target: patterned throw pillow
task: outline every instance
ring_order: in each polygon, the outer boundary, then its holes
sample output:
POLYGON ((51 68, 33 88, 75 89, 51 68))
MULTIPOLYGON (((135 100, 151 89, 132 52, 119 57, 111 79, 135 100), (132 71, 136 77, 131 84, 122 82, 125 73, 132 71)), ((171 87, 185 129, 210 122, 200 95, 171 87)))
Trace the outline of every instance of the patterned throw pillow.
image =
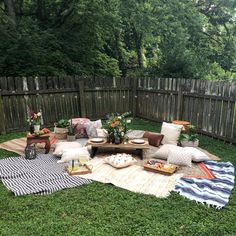
POLYGON ((192 157, 192 153, 186 150, 182 149, 178 149, 176 150, 170 150, 168 156, 167 163, 179 165, 187 166, 191 167, 192 157))
POLYGON ((181 150, 184 148, 175 145, 169 144, 165 144, 161 146, 156 152, 151 155, 151 158, 165 159, 165 161, 168 157, 168 154, 170 150, 174 150, 174 151, 179 149, 181 150))
POLYGON ((90 123, 91 121, 87 118, 76 118, 72 119, 72 124, 77 126, 76 127, 75 134, 76 132, 76 138, 85 138, 87 137, 86 128, 86 124, 90 123))
POLYGON ((102 123, 101 120, 96 120, 98 121, 92 121, 88 123, 85 125, 86 129, 86 134, 87 132, 88 137, 98 137, 97 130, 97 129, 102 127, 102 123))
POLYGON ((145 132, 143 136, 143 138, 147 138, 149 142, 150 145, 158 147, 161 145, 161 142, 164 136, 163 134, 154 133, 150 132, 145 132))
POLYGON ((109 156, 104 159, 104 162, 107 163, 116 168, 123 168, 131 165, 137 162, 137 160, 130 155, 128 154, 123 153, 119 153, 119 154, 109 156))
POLYGON ((177 145, 179 137, 181 133, 181 131, 183 127, 182 125, 178 125, 169 123, 163 122, 161 130, 161 134, 165 135, 164 136, 163 141, 162 139, 162 144, 170 144, 177 145))

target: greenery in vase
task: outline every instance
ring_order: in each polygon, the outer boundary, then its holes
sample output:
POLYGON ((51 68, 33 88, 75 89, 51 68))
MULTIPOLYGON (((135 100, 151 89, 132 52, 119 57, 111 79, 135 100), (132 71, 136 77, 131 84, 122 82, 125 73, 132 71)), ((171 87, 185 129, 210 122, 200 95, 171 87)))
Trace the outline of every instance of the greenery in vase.
POLYGON ((68 128, 68 135, 71 136, 75 135, 75 130, 77 125, 72 124, 72 118, 69 123, 70 123, 69 127, 68 128))
POLYGON ((107 130, 109 134, 113 133, 115 137, 118 137, 123 138, 125 135, 128 129, 127 124, 131 122, 131 120, 127 117, 130 117, 131 113, 130 112, 126 112, 120 115, 119 113, 115 113, 107 116, 107 120, 106 122, 103 126, 103 128, 107 130))
POLYGON ((196 128, 194 125, 188 125, 188 128, 186 133, 182 133, 180 136, 179 141, 190 141, 194 142, 198 140, 198 136, 196 128))

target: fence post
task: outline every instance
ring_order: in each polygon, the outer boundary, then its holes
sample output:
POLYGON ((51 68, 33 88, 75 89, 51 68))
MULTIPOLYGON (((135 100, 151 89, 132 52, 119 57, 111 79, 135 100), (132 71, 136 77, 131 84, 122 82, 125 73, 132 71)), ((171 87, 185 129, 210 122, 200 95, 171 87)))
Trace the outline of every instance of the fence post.
POLYGON ((2 117, 0 121, 0 133, 2 134, 6 134, 5 119, 5 115, 4 110, 2 97, 1 90, 0 91, 0 114, 2 114, 1 117, 2 117))
POLYGON ((177 112, 177 118, 178 120, 182 120, 183 116, 183 89, 182 84, 180 84, 178 92, 178 101, 177 105, 178 103, 177 112))
POLYGON ((80 103, 81 113, 81 117, 84 117, 82 118, 86 117, 86 113, 85 102, 84 87, 84 81, 79 81, 79 89, 80 103))
POLYGON ((137 78, 133 78, 132 91, 132 114, 134 118, 136 116, 136 112, 137 96, 137 78))

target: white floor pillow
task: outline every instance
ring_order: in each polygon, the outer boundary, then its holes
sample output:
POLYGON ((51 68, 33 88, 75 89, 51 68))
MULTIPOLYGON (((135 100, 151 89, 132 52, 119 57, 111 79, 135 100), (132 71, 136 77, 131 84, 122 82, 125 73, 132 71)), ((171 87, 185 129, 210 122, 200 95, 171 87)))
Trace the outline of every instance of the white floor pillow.
POLYGON ((100 138, 104 137, 107 137, 108 135, 108 133, 105 129, 99 128, 96 129, 97 133, 97 137, 102 137, 100 138))
POLYGON ((180 150, 184 148, 175 145, 169 144, 163 144, 165 145, 161 145, 159 149, 154 153, 151 156, 151 158, 165 159, 165 161, 168 157, 168 154, 170 150, 176 150, 180 149, 180 150))
POLYGON ((64 149, 75 148, 80 148, 81 146, 81 144, 77 142, 58 142, 60 143, 56 143, 54 153, 53 151, 53 155, 60 156, 62 155, 64 149))
POLYGON ((192 147, 184 147, 184 149, 190 152, 191 152, 192 156, 192 161, 196 162, 200 162, 204 161, 209 160, 209 158, 205 153, 201 151, 196 148, 192 147))
POLYGON ((88 153, 87 147, 79 147, 81 148, 68 149, 64 149, 61 157, 61 160, 58 161, 58 163, 63 163, 68 162, 72 160, 79 160, 81 157, 86 158, 87 162, 89 160, 90 156, 89 151, 88 153))
POLYGON ((191 167, 192 157, 192 156, 191 152, 188 151, 183 149, 174 150, 170 150, 168 156, 167 162, 171 164, 181 165, 183 166, 187 166, 191 167))
POLYGON ((95 120, 97 121, 92 121, 89 123, 85 124, 86 130, 86 134, 87 132, 88 137, 98 137, 97 130, 97 129, 102 127, 102 123, 101 120, 95 120))
POLYGON ((164 136, 163 141, 162 139, 162 144, 170 144, 177 145, 179 137, 181 133, 181 131, 183 127, 182 125, 178 125, 169 123, 163 122, 161 130, 161 134, 165 135, 164 136))

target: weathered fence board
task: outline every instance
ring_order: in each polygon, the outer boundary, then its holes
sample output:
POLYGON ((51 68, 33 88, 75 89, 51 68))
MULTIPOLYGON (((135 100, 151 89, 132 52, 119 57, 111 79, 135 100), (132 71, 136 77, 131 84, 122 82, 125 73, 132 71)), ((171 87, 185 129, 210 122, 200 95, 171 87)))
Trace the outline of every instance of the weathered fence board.
POLYGON ((236 110, 236 88, 235 81, 231 82, 225 81, 205 81, 185 79, 162 79, 155 79, 154 85, 153 81, 149 82, 149 79, 145 79, 139 80, 137 91, 138 96, 137 101, 137 109, 136 114, 141 117, 152 120, 160 121, 164 120, 170 122, 174 119, 178 119, 187 120, 198 127, 199 131, 213 137, 217 137, 230 142, 236 143, 236 110))
POLYGON ((54 122, 62 118, 81 117, 88 117, 92 119, 101 118, 105 118, 106 114, 114 112, 119 112, 132 111, 134 115, 159 122, 166 121, 170 122, 176 119, 188 120, 193 124, 197 126, 200 132, 231 142, 236 143, 236 81, 210 81, 186 79, 166 78, 140 78, 136 79, 128 78, 115 78, 67 76, 63 77, 0 77, 0 110, 1 116, 0 133, 27 129, 27 110, 30 109, 36 111, 42 110, 45 125, 52 126, 54 122))

